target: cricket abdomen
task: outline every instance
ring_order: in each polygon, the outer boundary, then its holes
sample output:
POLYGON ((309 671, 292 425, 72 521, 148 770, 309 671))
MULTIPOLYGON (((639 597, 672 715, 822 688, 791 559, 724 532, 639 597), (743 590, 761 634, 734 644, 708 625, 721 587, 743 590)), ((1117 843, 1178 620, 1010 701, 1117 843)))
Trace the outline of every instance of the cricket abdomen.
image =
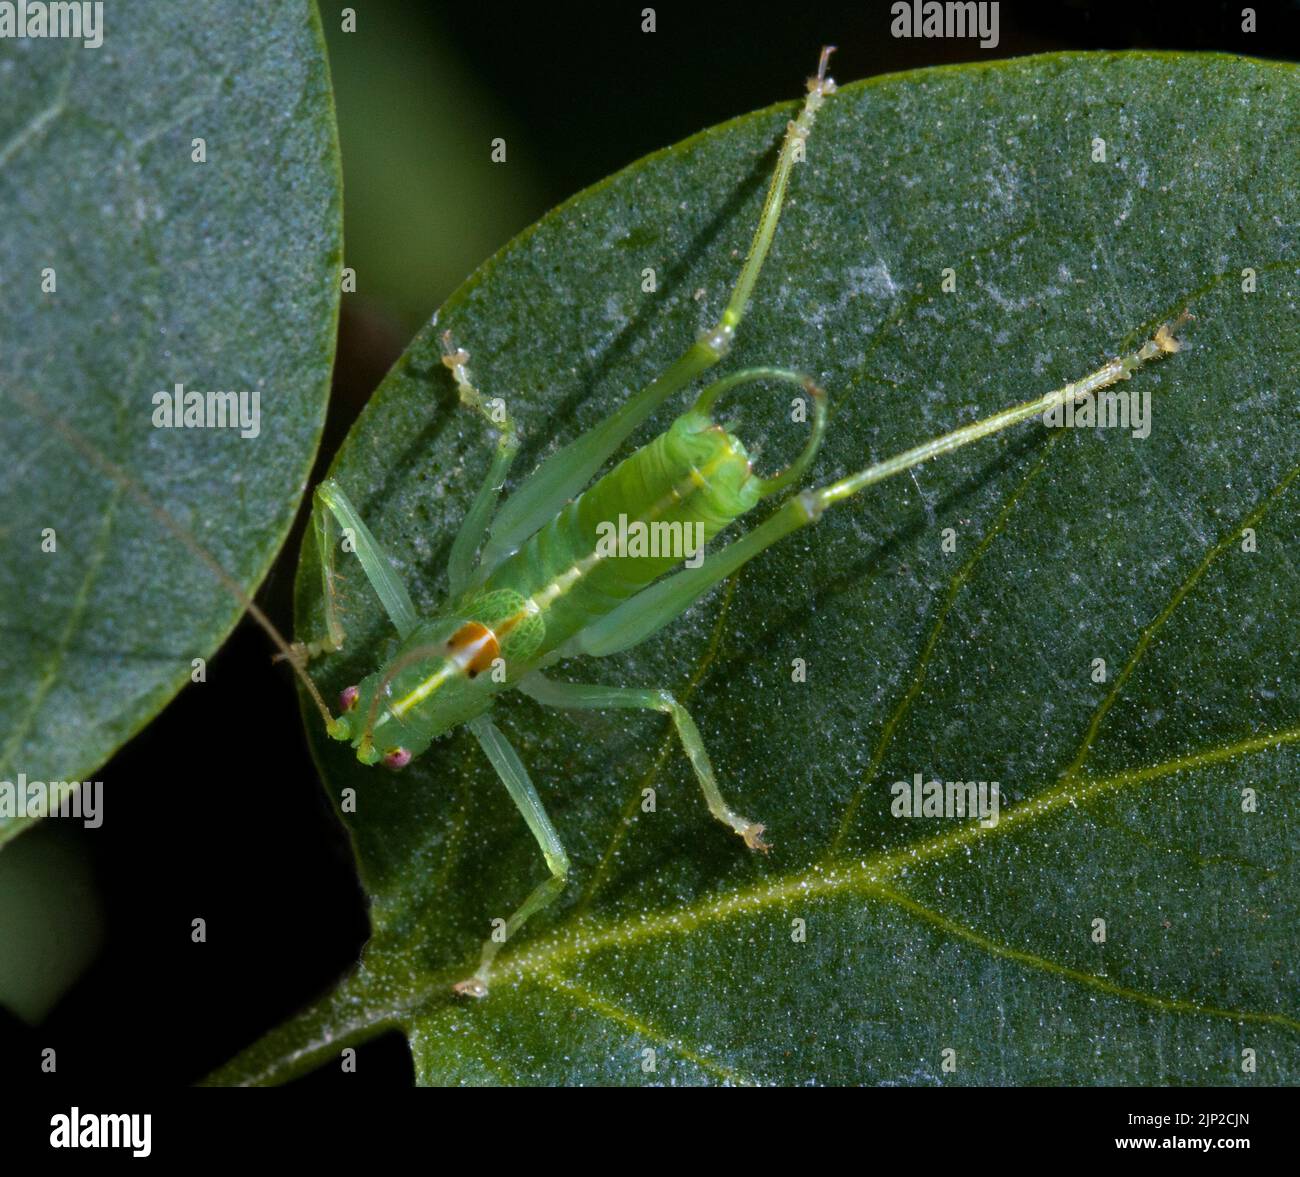
POLYGON ((576 633, 682 563, 698 561, 707 541, 756 504, 762 493, 742 443, 702 414, 688 413, 677 419, 668 431, 642 447, 570 503, 491 573, 483 589, 519 594, 525 612, 543 625, 544 634, 533 656, 534 661, 555 650, 576 633))

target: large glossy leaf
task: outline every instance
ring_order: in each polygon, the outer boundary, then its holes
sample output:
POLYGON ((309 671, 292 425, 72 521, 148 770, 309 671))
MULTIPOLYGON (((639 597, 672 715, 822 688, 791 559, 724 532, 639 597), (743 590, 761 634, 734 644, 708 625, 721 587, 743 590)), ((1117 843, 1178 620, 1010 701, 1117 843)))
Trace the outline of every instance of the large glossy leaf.
MULTIPOLYGON (((281 1080, 388 1026, 406 1031, 421 1083, 1259 1083, 1300 1079, 1294 790, 1300 729, 1297 472, 1298 84, 1294 68, 1214 56, 1066 55, 902 75, 846 87, 826 106, 728 369, 765 361, 806 368, 832 392, 834 418, 812 480, 832 477, 1087 372, 1187 306, 1187 349, 1133 379, 1154 398, 1150 437, 1119 430, 1045 430, 1038 422, 880 486, 764 556, 646 646, 600 663, 567 663, 565 678, 670 687, 691 705, 728 792, 768 824, 776 851, 758 858, 709 817, 662 716, 573 716, 507 697, 496 713, 536 779, 576 866, 567 897, 505 949, 492 995, 468 1005, 447 990, 471 969, 481 936, 545 874, 534 844, 471 738, 459 732, 399 776, 363 769, 312 727, 329 791, 357 790, 349 815, 375 934, 354 977, 213 1077, 222 1083, 281 1080), (1000 782, 1000 823, 891 817, 892 784, 923 777, 1000 782)), ((415 341, 356 427, 334 468, 427 610, 440 600, 447 547, 488 459, 482 431, 454 406, 435 336, 447 326, 471 352, 481 385, 508 400, 528 431, 530 460, 593 423, 660 370, 720 311, 754 222, 789 105, 737 120, 642 161, 555 212, 478 272, 415 341), (643 268, 657 269, 659 293, 642 293, 643 268)), ((323 674, 333 690, 371 668, 390 636, 367 589, 353 580, 356 644, 323 674)), ((321 625, 312 553, 300 571, 301 628, 321 625)))
MULTIPOLYGON (((0 275, 0 388, 9 394, 0 423, 0 632, 0 780, 82 779, 155 714, 191 676, 191 661, 211 654, 241 615, 241 606, 141 505, 46 419, 61 419, 130 474, 151 500, 180 519, 248 591, 264 576, 292 521, 318 441, 333 355, 341 245, 337 148, 327 66, 314 6, 298 0, 257 18, 216 3, 188 5, 182 22, 168 5, 107 6, 101 47, 64 40, 0 41, 0 275), (180 383, 190 390, 255 390, 260 393, 260 429, 155 429, 153 396, 180 383), (42 549, 51 528, 55 551, 42 549)), ((0 842, 27 823, 0 816, 0 842)))

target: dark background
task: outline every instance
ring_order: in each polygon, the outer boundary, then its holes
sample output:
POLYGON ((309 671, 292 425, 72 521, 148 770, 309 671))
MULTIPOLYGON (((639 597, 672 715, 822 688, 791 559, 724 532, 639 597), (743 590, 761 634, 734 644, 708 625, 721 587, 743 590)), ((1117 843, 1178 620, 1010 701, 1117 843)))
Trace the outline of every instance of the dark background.
MULTIPOLYGON (((333 400, 318 475, 367 397, 415 330, 476 264, 559 201, 641 156, 715 123, 798 94, 823 42, 840 46, 832 73, 843 82, 902 69, 1063 49, 1212 49, 1295 58, 1297 5, 1255 4, 1261 32, 1240 34, 1241 4, 1099 5, 1071 3, 1001 4, 999 46, 982 51, 975 40, 893 40, 888 3, 790 3, 770 11, 752 3, 450 4, 357 0, 358 32, 340 34, 337 2, 321 4, 335 78, 345 177, 347 264, 358 269, 359 292, 344 296, 333 400), (508 140, 509 168, 492 168, 486 143, 498 133, 508 140), (656 9, 657 32, 641 33, 641 9, 656 9)), ((205 689, 186 692, 99 773, 110 799, 102 829, 76 832, 77 851, 89 858, 103 909, 104 949, 43 1025, 33 1030, 0 1009, 0 1077, 63 1086, 157 1087, 193 1083, 323 990, 354 962, 367 936, 367 915, 345 835, 333 816, 308 754, 291 679, 270 663, 270 643, 246 620, 209 664, 205 689), (39 1051, 58 1050, 57 1076, 39 1076, 39 1051), (207 943, 191 943, 191 919, 207 920, 207 943)), ((361 1049, 355 1082, 409 1085, 412 1066, 402 1037, 392 1034, 361 1049)), ((258 597, 284 630, 291 630, 289 600, 302 520, 258 597)), ((339 1082, 339 1073, 327 1069, 299 1082, 311 1086, 339 1082)))

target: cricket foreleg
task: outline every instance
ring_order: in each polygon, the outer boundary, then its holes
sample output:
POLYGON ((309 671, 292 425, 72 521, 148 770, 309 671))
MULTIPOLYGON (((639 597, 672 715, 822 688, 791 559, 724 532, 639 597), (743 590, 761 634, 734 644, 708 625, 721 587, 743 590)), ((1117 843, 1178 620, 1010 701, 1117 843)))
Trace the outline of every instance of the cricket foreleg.
POLYGON ((739 835, 751 849, 765 851, 769 848, 762 838, 765 826, 740 815, 726 802, 718 786, 712 765, 698 728, 687 709, 668 690, 611 687, 559 682, 534 673, 522 679, 518 685, 521 691, 546 706, 574 709, 620 709, 655 710, 671 716, 683 749, 696 775, 711 814, 739 835))
POLYGON ((477 553, 485 538, 502 488, 519 448, 519 433, 502 399, 487 400, 473 384, 468 371, 469 353, 455 347, 449 330, 443 336, 444 353, 443 360, 455 379, 461 403, 477 412, 497 434, 496 449, 484 480, 453 542, 448 561, 449 590, 453 596, 459 595, 471 582, 477 553))
POLYGON ((489 570, 506 558, 572 499, 621 445, 658 406, 720 360, 729 351, 775 234, 793 166, 804 158, 806 142, 826 96, 835 92, 835 82, 825 75, 831 48, 823 49, 817 74, 808 80, 806 99, 798 117, 789 123, 750 249, 722 316, 658 378, 590 431, 553 454, 523 483, 498 514, 483 553, 483 567, 489 570))
POLYGON ((556 832, 518 755, 500 731, 487 716, 478 716, 468 724, 507 789, 541 849, 551 876, 535 888, 520 907, 507 919, 499 935, 494 934, 483 945, 478 968, 471 977, 452 986, 456 992, 467 996, 482 997, 487 995, 492 963, 503 943, 507 942, 529 918, 552 903, 564 889, 569 869, 569 860, 556 832))

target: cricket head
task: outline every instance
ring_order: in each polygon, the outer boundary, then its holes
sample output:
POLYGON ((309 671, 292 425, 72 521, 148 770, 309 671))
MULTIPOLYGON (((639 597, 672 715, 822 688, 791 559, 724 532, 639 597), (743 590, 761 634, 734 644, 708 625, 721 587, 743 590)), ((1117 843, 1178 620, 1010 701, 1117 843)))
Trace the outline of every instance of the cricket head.
POLYGON ((461 617, 432 619, 416 627, 386 664, 340 694, 339 712, 326 729, 331 738, 352 744, 359 762, 399 770, 426 750, 435 739, 486 710, 491 700, 491 676, 487 673, 499 651, 494 633, 482 623, 461 617))

